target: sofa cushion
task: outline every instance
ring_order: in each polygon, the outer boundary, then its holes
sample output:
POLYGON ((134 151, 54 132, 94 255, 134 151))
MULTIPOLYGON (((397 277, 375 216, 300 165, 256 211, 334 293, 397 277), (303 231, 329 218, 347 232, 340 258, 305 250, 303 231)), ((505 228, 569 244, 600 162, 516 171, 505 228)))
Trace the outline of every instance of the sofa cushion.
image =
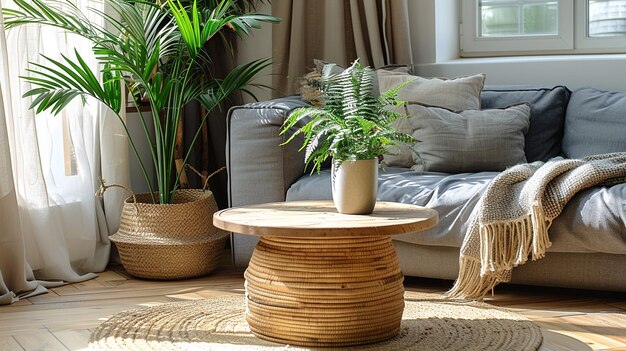
POLYGON ((526 162, 524 151, 524 136, 529 127, 530 104, 515 105, 505 109, 471 110, 456 112, 441 108, 413 104, 408 106, 414 138, 421 141, 414 146, 415 152, 413 156, 415 164, 421 166, 420 170, 439 172, 456 173, 488 171, 502 171, 511 166, 526 162))
MULTIPOLYGON (((394 239, 421 245, 460 247, 467 229, 470 217, 479 199, 489 183, 498 173, 492 172, 452 174, 427 172, 421 175, 404 168, 387 168, 379 172, 379 183, 378 200, 406 203, 410 203, 435 209, 439 214, 439 223, 434 227, 422 232, 395 236, 394 239)), ((552 242, 549 252, 560 252, 626 254, 626 184, 619 184, 611 187, 593 187, 582 191, 572 198, 559 217, 554 220, 549 230, 549 235, 552 242)), ((330 184, 330 171, 326 170, 317 175, 302 177, 290 187, 287 193, 287 201, 302 200, 328 200, 332 198, 330 184)))
POLYGON ((582 88, 573 92, 567 109, 563 141, 563 151, 565 156, 569 158, 580 158, 591 155, 615 152, 626 152, 626 93, 620 92, 609 92, 591 88, 582 88))
POLYGON ((541 161, 546 161, 551 158, 562 155, 561 145, 565 120, 565 114, 570 96, 570 92, 565 86, 545 87, 521 86, 486 86, 481 95, 482 108, 504 108, 512 105, 526 102, 531 105, 530 126, 529 130, 525 137, 525 153, 528 162, 541 161))
MULTIPOLYGON (((452 79, 426 78, 394 72, 380 71, 378 77, 380 91, 385 92, 407 82, 410 82, 399 91, 398 96, 399 100, 435 106, 457 111, 471 109, 476 110, 480 109, 480 94, 484 85, 485 75, 481 74, 465 77, 460 77, 452 79)), ((401 144, 396 148, 390 149, 388 154, 384 155, 384 165, 391 167, 404 167, 409 168, 414 165, 412 150, 406 145, 401 144)), ((395 130, 401 133, 412 134, 413 130, 409 121, 402 118, 391 123, 395 130)), ((395 107, 397 113, 405 114, 403 107, 395 107)))
POLYGON ((426 78, 389 71, 381 71, 378 75, 379 85, 381 93, 396 87, 403 83, 410 82, 399 91, 398 96, 399 100, 441 107, 457 111, 469 109, 481 109, 480 95, 484 85, 485 75, 481 74, 470 76, 451 79, 439 78, 426 78))

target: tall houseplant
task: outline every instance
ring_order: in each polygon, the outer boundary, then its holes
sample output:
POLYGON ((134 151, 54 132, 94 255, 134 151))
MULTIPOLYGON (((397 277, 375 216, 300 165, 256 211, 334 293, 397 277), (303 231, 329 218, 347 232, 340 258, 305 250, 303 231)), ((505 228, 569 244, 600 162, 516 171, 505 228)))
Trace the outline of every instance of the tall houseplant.
POLYGON ((235 91, 249 92, 246 87, 261 70, 269 65, 269 60, 256 60, 235 68, 221 78, 212 75, 212 55, 207 44, 212 38, 226 38, 228 32, 247 35, 262 22, 276 22, 276 17, 246 12, 247 7, 242 4, 253 0, 204 0, 186 5, 178 1, 106 0, 109 11, 91 10, 91 14, 85 14, 69 0, 14 0, 17 9, 2 9, 7 29, 29 24, 55 27, 87 39, 92 43, 91 49, 100 67, 94 71, 78 51, 59 60, 43 56, 44 63, 31 62, 25 80, 34 87, 23 96, 32 100, 31 106, 37 113, 48 111, 57 114, 76 98, 97 100, 112 110, 126 130, 131 148, 137 157, 150 193, 135 195, 124 203, 119 231, 109 238, 117 244, 122 262, 129 273, 140 277, 158 279, 179 279, 207 274, 215 268, 222 253, 227 234, 212 227, 211 214, 218 209, 212 193, 198 190, 179 190, 180 176, 193 147, 209 114, 235 91), (177 169, 175 161, 176 139, 184 106, 193 101, 201 103, 206 112, 194 134, 181 166, 177 169), (150 161, 141 158, 123 117, 123 89, 128 89, 131 102, 137 107, 141 124, 150 149, 150 161), (146 162, 152 162, 156 171, 156 184, 152 183, 145 167, 146 162), (139 106, 142 101, 149 102, 150 112, 147 117, 139 106), (100 26, 90 21, 88 15, 100 17, 104 25, 100 26), (148 119, 154 125, 154 139, 150 129, 148 119))
POLYGON ((285 143, 291 142, 297 135, 303 135, 304 139, 301 150, 305 150, 305 166, 312 165, 312 172, 321 170, 322 164, 329 158, 333 158, 332 173, 333 200, 340 213, 367 214, 372 212, 376 201, 378 166, 378 156, 389 152, 399 142, 412 144, 417 141, 411 136, 395 131, 392 124, 396 119, 405 117, 388 107, 400 106, 405 103, 397 100, 397 93, 408 82, 386 92, 377 97, 373 95, 374 73, 371 68, 361 66, 357 59, 345 72, 334 75, 322 75, 320 86, 323 103, 322 107, 305 107, 297 109, 286 119, 281 130, 281 135, 297 128, 285 143))
MULTIPOLYGON (((159 196, 151 200, 164 204, 172 203, 179 181, 180 173, 175 170, 174 153, 177 130, 184 106, 193 101, 199 102, 207 112, 200 123, 205 124, 208 114, 235 91, 243 90, 260 71, 269 65, 269 60, 256 60, 237 67, 221 79, 211 76, 211 55, 205 43, 217 36, 223 36, 226 31, 233 31, 239 35, 248 35, 252 28, 259 28, 260 22, 276 22, 276 17, 253 13, 243 13, 244 8, 234 0, 209 1, 198 7, 195 0, 189 5, 167 0, 162 4, 138 0, 106 0, 112 14, 92 9, 92 15, 101 16, 105 26, 94 25, 70 0, 13 0, 19 9, 4 9, 5 27, 9 29, 26 24, 37 24, 59 28, 87 39, 93 43, 92 50, 100 65, 101 73, 92 71, 78 51, 74 51, 73 57, 63 56, 60 61, 44 56, 45 64, 31 63, 28 76, 24 77, 34 88, 24 96, 32 99, 32 107, 38 113, 47 110, 57 115, 73 99, 90 97, 103 103, 115 113, 126 129, 126 124, 121 116, 122 104, 122 85, 130 90, 130 98, 137 107, 142 99, 150 102, 150 116, 144 116, 140 109, 140 118, 150 149, 151 161, 156 171, 156 185, 151 182, 145 166, 148 161, 141 158, 133 140, 129 134, 130 145, 138 160, 150 193, 159 196), (146 121, 149 117, 152 121, 155 131, 153 140, 146 121)), ((199 127, 190 142, 192 147, 200 133, 199 127)), ((191 146, 182 163, 185 164, 190 154, 191 146)))

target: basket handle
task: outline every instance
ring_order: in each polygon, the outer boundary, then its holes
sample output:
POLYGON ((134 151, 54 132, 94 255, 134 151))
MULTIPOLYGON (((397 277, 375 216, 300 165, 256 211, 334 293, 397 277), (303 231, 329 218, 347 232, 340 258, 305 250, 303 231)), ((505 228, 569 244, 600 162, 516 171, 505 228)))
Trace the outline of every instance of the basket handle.
POLYGON ((127 187, 123 185, 117 184, 113 184, 107 185, 105 180, 101 177, 98 177, 98 181, 100 182, 100 187, 95 194, 96 198, 97 197, 103 198, 105 192, 110 188, 115 187, 121 188, 125 190, 130 193, 133 199, 133 203, 136 211, 138 214, 139 210, 139 209, 137 205, 137 201, 135 193, 127 187))
MULTIPOLYGON (((202 188, 203 191, 206 191, 210 179, 217 174, 226 169, 226 167, 224 166, 215 171, 206 177, 204 184, 202 188)), ((185 168, 188 168, 198 175, 201 179, 205 177, 205 176, 201 173, 195 168, 189 164, 185 164, 185 168)))

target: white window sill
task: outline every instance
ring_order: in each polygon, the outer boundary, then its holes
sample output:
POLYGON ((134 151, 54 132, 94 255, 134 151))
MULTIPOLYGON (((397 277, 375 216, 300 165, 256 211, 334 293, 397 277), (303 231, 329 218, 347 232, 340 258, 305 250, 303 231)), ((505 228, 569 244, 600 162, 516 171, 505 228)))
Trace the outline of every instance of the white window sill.
POLYGON ((594 62, 603 61, 626 60, 626 54, 570 54, 566 55, 547 55, 525 56, 490 57, 466 58, 461 58, 433 63, 416 65, 419 66, 426 66, 443 64, 450 65, 476 64, 507 63, 518 63, 541 62, 594 62))
POLYGON ((521 56, 501 57, 473 58, 460 58, 435 63, 419 64, 415 66, 415 70, 418 75, 429 77, 455 77, 483 73, 487 75, 486 84, 525 85, 564 85, 571 89, 589 86, 612 91, 626 91, 626 80, 620 78, 622 72, 626 72, 626 54, 582 54, 578 55, 521 56))

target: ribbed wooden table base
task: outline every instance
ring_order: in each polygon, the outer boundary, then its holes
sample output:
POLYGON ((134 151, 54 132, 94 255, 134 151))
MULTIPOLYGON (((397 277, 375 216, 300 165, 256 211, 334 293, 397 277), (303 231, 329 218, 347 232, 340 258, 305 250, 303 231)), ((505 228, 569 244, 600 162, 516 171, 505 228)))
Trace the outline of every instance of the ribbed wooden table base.
POLYGON ((404 305, 403 275, 400 270, 398 259, 389 237, 306 238, 263 236, 256 247, 246 272, 247 320, 253 333, 260 338, 281 343, 313 347, 358 345, 382 341, 396 336, 399 331, 404 305))

